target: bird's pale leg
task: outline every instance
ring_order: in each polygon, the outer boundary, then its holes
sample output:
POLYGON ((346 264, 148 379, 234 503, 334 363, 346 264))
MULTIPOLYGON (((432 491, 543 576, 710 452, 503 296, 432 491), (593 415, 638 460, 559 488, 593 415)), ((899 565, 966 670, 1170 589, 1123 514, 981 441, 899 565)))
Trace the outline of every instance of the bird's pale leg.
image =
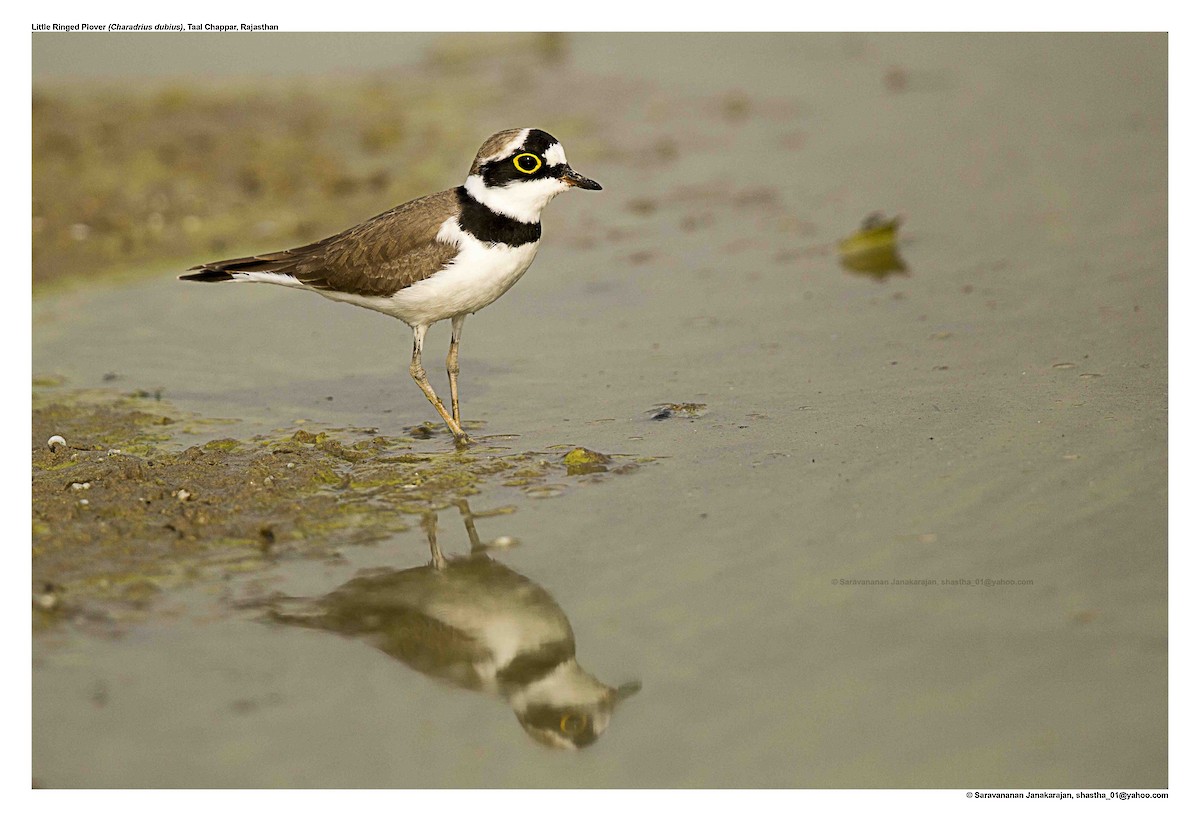
POLYGON ((454 421, 461 426, 458 386, 459 365, 458 360, 458 352, 462 329, 466 317, 465 313, 452 318, 452 325, 450 346, 446 361, 446 365, 449 381, 451 394, 452 414, 454 421))
POLYGON ((436 569, 441 570, 445 569, 447 562, 440 550, 437 539, 437 523, 438 519, 436 511, 430 511, 423 514, 422 519, 422 525, 426 532, 430 547, 433 565, 436 569))
POLYGON ((474 522, 474 516, 469 507, 468 503, 465 499, 455 500, 454 503, 461 513, 468 535, 472 550, 472 553, 485 552, 488 548, 480 540, 474 522))
POLYGON ((412 361, 410 367, 410 374, 427 398, 434 406, 445 422, 459 444, 467 444, 470 440, 456 420, 449 414, 441 401, 437 396, 428 380, 426 372, 421 363, 421 356, 424 338, 428 326, 414 326, 414 341, 412 361))

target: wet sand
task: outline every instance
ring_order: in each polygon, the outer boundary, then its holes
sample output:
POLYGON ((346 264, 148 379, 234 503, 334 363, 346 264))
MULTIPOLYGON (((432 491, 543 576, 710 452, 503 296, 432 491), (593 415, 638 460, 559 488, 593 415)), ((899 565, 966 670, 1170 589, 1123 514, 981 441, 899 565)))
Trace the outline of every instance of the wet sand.
MULTIPOLYGON (((295 560, 165 593, 119 638, 78 627, 39 633, 34 639, 34 777, 45 786, 606 786, 946 787, 980 785, 1166 785, 1166 437, 1166 38, 1157 36, 573 36, 564 70, 538 78, 527 109, 479 126, 479 134, 527 120, 563 137, 574 167, 605 184, 601 194, 570 192, 547 209, 540 257, 514 291, 466 323, 462 352, 464 416, 532 451, 567 444, 661 460, 632 475, 517 504, 516 512, 479 523, 484 539, 508 534, 521 542, 500 560, 551 594, 573 625, 580 662, 604 682, 643 682, 592 749, 573 756, 533 745, 502 703, 427 678, 361 642, 262 621, 230 604, 267 593, 321 597, 368 567, 410 568, 429 559, 419 530, 369 545, 346 544, 337 562, 295 560), (899 250, 909 274, 879 280, 842 271, 835 246, 872 211, 904 214, 899 250), (703 402, 705 415, 652 420, 651 409, 662 402, 703 402)), ((375 427, 394 434, 435 415, 406 377, 409 332, 395 320, 281 288, 185 286, 166 265, 157 277, 51 295, 34 303, 34 372, 62 374, 71 388, 160 389, 172 403, 203 416, 239 419, 218 434, 242 438, 292 424, 375 427)), ((451 511, 442 514, 444 551, 470 549, 451 511)), ((511 490, 485 487, 473 509, 507 505, 511 490)), ((426 345, 437 363, 449 331, 436 327, 426 345)))

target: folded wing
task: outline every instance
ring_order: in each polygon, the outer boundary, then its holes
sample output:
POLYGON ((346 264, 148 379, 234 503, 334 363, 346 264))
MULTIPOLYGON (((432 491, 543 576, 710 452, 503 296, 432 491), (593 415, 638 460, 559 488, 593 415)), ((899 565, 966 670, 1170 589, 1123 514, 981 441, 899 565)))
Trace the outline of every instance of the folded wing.
POLYGON ((442 270, 458 252, 457 245, 437 240, 438 233, 445 220, 458 213, 456 192, 451 189, 408 202, 341 233, 311 244, 288 250, 203 264, 190 269, 181 279, 208 282, 241 279, 254 280, 257 273, 266 281, 280 282, 280 278, 292 278, 299 284, 320 290, 330 290, 366 296, 389 296, 442 270))

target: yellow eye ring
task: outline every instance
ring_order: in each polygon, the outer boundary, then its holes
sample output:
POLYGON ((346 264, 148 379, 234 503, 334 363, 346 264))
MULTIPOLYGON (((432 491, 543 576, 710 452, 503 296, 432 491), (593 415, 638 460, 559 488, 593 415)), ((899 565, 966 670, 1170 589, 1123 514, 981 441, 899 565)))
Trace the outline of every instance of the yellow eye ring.
POLYGON ((542 166, 542 160, 536 155, 529 153, 522 153, 513 158, 513 162, 518 171, 527 174, 532 174, 537 172, 542 166), (521 160, 527 157, 532 158, 536 164, 530 169, 522 167, 521 160))
POLYGON ((565 734, 572 734, 581 729, 585 725, 586 721, 583 717, 567 713, 562 716, 560 722, 560 730, 565 734))

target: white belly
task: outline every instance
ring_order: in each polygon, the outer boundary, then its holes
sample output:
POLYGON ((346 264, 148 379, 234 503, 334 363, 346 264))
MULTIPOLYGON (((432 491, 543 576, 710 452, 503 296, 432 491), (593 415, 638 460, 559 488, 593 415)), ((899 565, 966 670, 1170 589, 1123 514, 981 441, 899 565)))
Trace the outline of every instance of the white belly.
POLYGON ((271 273, 233 274, 235 278, 283 285, 311 290, 333 300, 345 302, 378 311, 399 318, 411 326, 430 325, 438 321, 462 314, 473 313, 492 303, 513 286, 531 265, 540 243, 534 242, 514 247, 503 244, 489 245, 460 230, 452 217, 443 226, 438 236, 439 240, 459 246, 459 253, 445 269, 388 297, 358 295, 309 288, 291 276, 271 273))

